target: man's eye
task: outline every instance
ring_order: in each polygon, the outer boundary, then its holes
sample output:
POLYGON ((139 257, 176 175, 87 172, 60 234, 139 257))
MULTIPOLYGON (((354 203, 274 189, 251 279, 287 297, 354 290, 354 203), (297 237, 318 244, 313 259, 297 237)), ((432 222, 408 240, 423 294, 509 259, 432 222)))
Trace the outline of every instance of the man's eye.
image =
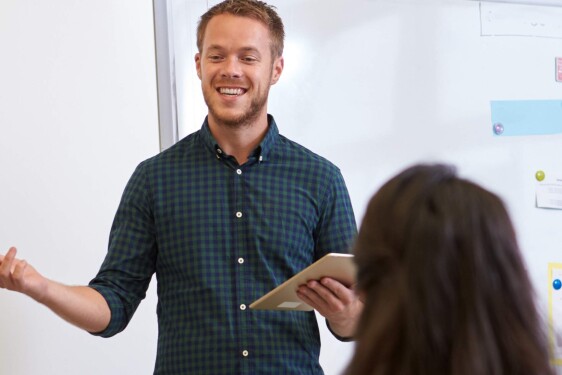
POLYGON ((258 60, 255 57, 251 56, 245 56, 244 58, 243 56, 241 60, 245 62, 252 63, 250 62, 255 62, 258 60))
POLYGON ((210 55, 208 58, 209 60, 214 61, 219 61, 223 58, 219 55, 210 55))

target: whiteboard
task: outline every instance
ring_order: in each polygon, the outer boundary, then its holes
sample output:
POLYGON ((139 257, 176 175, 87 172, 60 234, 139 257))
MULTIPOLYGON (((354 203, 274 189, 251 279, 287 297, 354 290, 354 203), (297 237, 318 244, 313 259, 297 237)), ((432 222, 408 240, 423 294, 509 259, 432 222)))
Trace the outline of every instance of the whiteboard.
MULTIPOLYGON (((562 8, 459 0, 273 0, 286 25, 285 71, 270 93, 269 112, 274 115, 281 133, 334 162, 341 169, 349 189, 358 223, 362 217, 368 200, 382 183, 403 168, 417 162, 444 162, 456 165, 461 176, 469 178, 500 195, 504 200, 512 216, 527 265, 538 294, 541 311, 547 313, 548 263, 562 261, 562 210, 536 209, 535 194, 538 183, 534 174, 540 169, 553 178, 562 178, 562 135, 499 137, 492 132, 490 102, 494 100, 562 100, 562 83, 555 81, 554 58, 562 54, 562 40, 555 35, 541 35, 541 30, 528 30, 534 24, 552 31, 562 27, 562 8), (494 27, 494 35, 483 33, 483 24, 494 27), (498 20, 512 28, 504 31, 498 20)), ((176 0, 171 2, 173 19, 174 52, 179 138, 200 129, 206 110, 192 60, 196 52, 195 33, 198 16, 218 1, 176 0)), ((322 339, 321 363, 327 374, 338 374, 344 368, 354 345, 336 342, 320 323, 322 339)))

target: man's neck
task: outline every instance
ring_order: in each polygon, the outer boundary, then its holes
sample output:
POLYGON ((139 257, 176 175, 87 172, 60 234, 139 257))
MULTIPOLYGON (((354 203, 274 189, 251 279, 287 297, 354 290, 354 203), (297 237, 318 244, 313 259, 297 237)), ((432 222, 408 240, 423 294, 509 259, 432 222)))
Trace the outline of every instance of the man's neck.
POLYGON ((240 165, 244 164, 247 160, 250 154, 260 143, 266 135, 268 128, 268 123, 267 116, 261 119, 250 124, 233 127, 219 123, 210 118, 208 122, 211 133, 225 153, 234 157, 240 165))

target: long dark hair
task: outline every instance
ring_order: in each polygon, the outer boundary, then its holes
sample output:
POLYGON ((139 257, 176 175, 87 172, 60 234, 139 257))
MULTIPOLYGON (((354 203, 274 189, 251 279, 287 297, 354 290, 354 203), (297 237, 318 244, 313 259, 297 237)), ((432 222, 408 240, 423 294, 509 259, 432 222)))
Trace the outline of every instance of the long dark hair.
POLYGON ((471 182, 457 177, 453 167, 442 165, 417 165, 405 170, 386 183, 370 201, 354 248, 358 270, 358 290, 365 302, 365 308, 357 330, 355 353, 346 373, 353 375, 553 375, 549 359, 548 344, 541 319, 536 310, 533 289, 525 268, 516 240, 515 232, 503 203, 496 195, 471 182))

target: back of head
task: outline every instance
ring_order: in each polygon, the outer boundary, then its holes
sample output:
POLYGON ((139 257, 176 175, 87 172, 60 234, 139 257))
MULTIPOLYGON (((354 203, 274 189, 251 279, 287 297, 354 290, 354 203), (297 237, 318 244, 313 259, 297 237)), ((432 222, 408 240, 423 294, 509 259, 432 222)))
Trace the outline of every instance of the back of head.
POLYGON ((268 27, 272 42, 271 49, 273 58, 282 57, 284 46, 284 39, 285 35, 283 22, 277 13, 274 6, 269 5, 263 1, 253 0, 225 0, 212 7, 204 14, 200 18, 197 30, 197 45, 199 52, 202 52, 203 42, 207 25, 212 18, 218 15, 225 14, 229 14, 242 17, 247 17, 261 22, 268 27))
POLYGON ((365 301, 365 309, 358 328, 356 352, 348 370, 348 374, 436 375, 551 374, 547 346, 540 319, 535 308, 532 287, 519 252, 513 227, 503 203, 497 196, 469 181, 458 178, 453 168, 442 165, 418 165, 403 171, 384 185, 369 203, 354 250, 358 267, 358 288, 365 301))

